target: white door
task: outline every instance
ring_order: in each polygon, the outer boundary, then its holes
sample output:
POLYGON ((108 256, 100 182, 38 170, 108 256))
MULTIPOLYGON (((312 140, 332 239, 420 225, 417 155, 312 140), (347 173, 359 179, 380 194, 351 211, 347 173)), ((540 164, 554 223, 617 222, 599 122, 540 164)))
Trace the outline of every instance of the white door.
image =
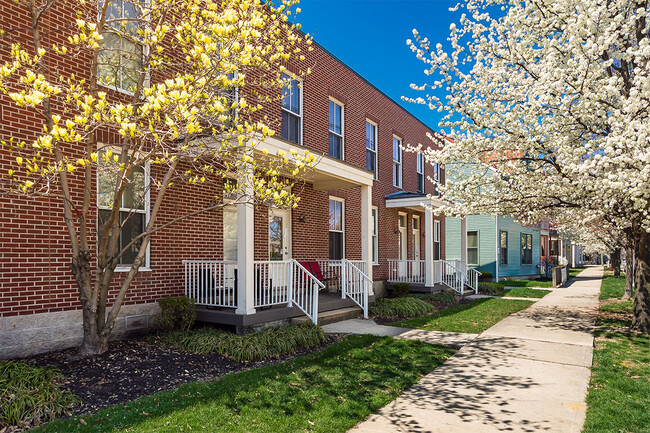
POLYGON ((290 249, 291 245, 291 211, 283 209, 275 209, 271 208, 269 212, 269 260, 289 260, 291 257, 291 253, 290 249))
POLYGON ((407 254, 407 215, 400 212, 398 216, 398 260, 399 258, 398 267, 398 277, 405 277, 407 270, 406 266, 407 254))
POLYGON ((418 262, 420 259, 420 217, 414 215, 412 222, 412 232, 413 254, 413 258, 415 261, 413 265, 412 274, 415 276, 420 276, 421 272, 420 265, 418 262))

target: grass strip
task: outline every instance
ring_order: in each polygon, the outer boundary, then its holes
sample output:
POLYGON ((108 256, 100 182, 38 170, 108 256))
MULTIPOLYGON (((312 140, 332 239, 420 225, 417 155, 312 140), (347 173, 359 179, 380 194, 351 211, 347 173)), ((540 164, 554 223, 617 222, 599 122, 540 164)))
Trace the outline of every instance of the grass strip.
POLYGON ((552 286, 552 280, 548 279, 526 280, 520 280, 515 279, 511 280, 503 280, 499 282, 507 287, 530 287, 551 288, 552 286))
POLYGON ((551 292, 551 290, 545 290, 535 289, 525 287, 521 288, 506 289, 503 293, 497 296, 508 297, 531 298, 541 298, 551 292))
POLYGON ((416 328, 427 330, 434 330, 465 333, 478 333, 482 332, 506 317, 531 305, 533 301, 519 300, 507 300, 496 298, 485 298, 475 300, 469 303, 453 306, 428 316, 392 323, 393 326, 416 328))
POLYGON ((602 279, 601 290, 599 297, 600 301, 601 300, 616 298, 620 298, 624 295, 625 285, 625 276, 617 277, 609 276, 602 279))
MULTIPOLYGON (((596 325, 594 358, 591 378, 587 401, 588 406, 583 433, 595 433, 646 432, 650 431, 650 364, 650 336, 637 334, 629 330, 631 324, 633 303, 629 301, 623 302, 611 302, 603 304, 596 325)), ((601 286, 601 296, 618 297, 618 293, 623 294, 625 278, 614 279, 612 276, 608 284, 601 286)))
POLYGON ((197 382, 183 385, 176 389, 159 393, 105 409, 92 416, 80 416, 50 423, 35 431, 40 432, 152 432, 204 431, 233 433, 242 432, 344 432, 395 398, 406 388, 439 365, 455 352, 451 349, 415 341, 354 335, 321 351, 288 362, 227 375, 218 380, 206 383, 197 382))
POLYGON ((575 278, 579 274, 587 268, 583 267, 580 267, 578 268, 569 268, 569 270, 568 274, 569 278, 575 278))

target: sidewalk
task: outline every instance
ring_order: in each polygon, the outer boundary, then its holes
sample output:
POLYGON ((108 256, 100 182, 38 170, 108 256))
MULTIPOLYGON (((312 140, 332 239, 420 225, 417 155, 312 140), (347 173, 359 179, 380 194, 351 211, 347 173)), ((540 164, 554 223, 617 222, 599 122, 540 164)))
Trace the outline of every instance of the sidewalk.
POLYGON ((512 315, 498 323, 467 344, 441 366, 423 378, 394 401, 353 428, 350 432, 459 432, 580 432, 584 423, 587 392, 593 348, 593 331, 603 267, 590 267, 581 273, 568 287, 555 290, 527 309, 512 315))

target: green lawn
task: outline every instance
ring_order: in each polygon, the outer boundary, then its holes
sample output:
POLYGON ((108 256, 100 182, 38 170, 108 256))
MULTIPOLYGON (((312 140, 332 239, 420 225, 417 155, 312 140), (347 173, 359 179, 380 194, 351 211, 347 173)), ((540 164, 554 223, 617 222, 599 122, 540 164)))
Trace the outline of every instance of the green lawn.
POLYGON ((227 375, 218 380, 205 383, 197 382, 183 385, 177 389, 154 394, 129 403, 116 405, 89 416, 80 416, 46 424, 37 432, 106 432, 110 431, 131 432, 292 432, 302 431, 321 432, 344 432, 395 398, 406 388, 439 365, 455 352, 450 349, 415 341, 355 335, 318 352, 288 362, 227 375))
POLYGON ((496 298, 476 299, 470 303, 453 306, 428 316, 392 323, 391 325, 395 326, 444 331, 468 333, 479 333, 487 329, 509 315, 526 308, 531 305, 533 301, 517 300, 508 300, 496 298))
MULTIPOLYGON (((596 340, 589 393, 587 397, 588 408, 583 433, 650 432, 650 354, 650 337, 632 333, 627 330, 631 323, 632 301, 610 302, 600 307, 603 312, 597 322, 596 340)), ((613 286, 617 286, 621 293, 625 283, 621 284, 610 283, 607 290, 613 291, 613 286)), ((600 292, 604 294, 604 284, 600 292)))
POLYGON ((601 300, 616 298, 620 298, 624 295, 625 285, 625 276, 617 277, 609 276, 602 279, 601 292, 599 298, 601 300))
POLYGON ((496 296, 509 297, 534 298, 541 298, 551 292, 551 290, 545 290, 535 289, 524 287, 520 287, 518 288, 508 289, 496 296))
POLYGON ((499 282, 507 287, 534 287, 549 288, 553 287, 552 284, 552 280, 548 279, 528 280, 519 280, 513 279, 515 280, 502 280, 499 282))
POLYGON ((583 271, 586 269, 583 267, 579 267, 581 268, 569 268, 569 278, 574 278, 583 271))

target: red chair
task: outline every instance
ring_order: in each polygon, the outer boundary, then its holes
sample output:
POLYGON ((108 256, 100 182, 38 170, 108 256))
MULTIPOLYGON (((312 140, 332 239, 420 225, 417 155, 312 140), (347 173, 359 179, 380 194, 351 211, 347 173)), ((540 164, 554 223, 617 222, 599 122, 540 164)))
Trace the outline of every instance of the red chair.
POLYGON ((324 283, 329 294, 330 292, 330 281, 334 281, 334 278, 326 277, 323 273, 318 262, 316 261, 307 262, 310 267, 308 268, 314 277, 323 283, 324 283))

